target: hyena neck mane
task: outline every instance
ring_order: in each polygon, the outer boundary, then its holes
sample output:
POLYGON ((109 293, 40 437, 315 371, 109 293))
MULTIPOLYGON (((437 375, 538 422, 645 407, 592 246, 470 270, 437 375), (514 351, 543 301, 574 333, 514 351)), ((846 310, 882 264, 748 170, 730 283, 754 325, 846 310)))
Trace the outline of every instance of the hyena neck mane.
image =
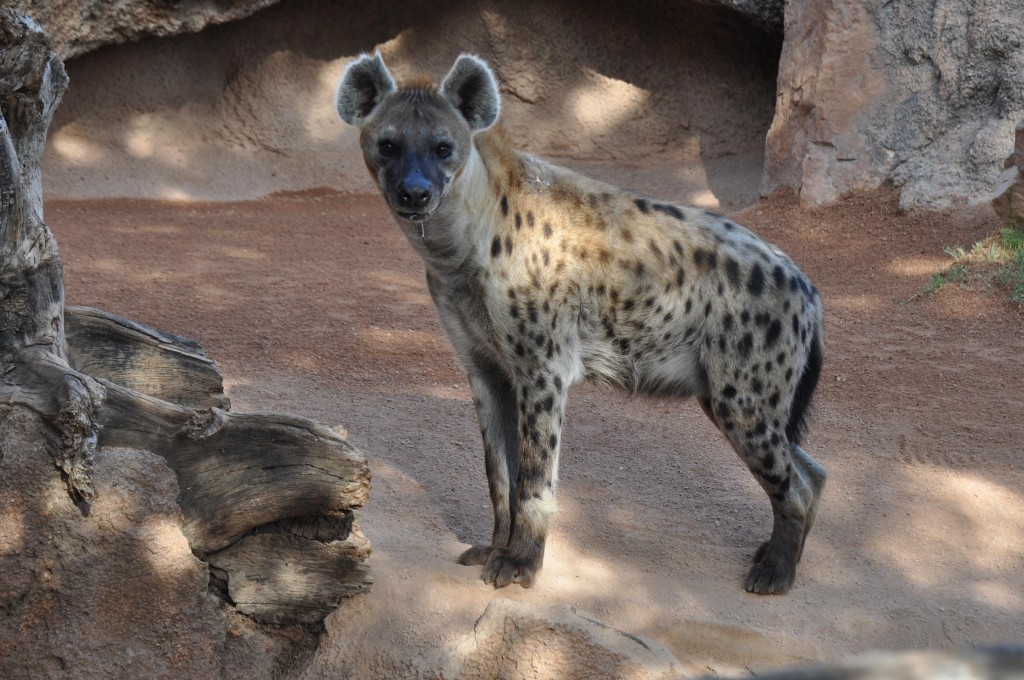
POLYGON ((510 201, 530 183, 544 186, 552 166, 515 149, 502 125, 496 125, 475 135, 468 160, 455 177, 448 195, 437 211, 425 224, 421 244, 415 244, 415 234, 410 237, 428 265, 438 273, 478 268, 488 257, 495 236, 503 231, 503 223, 509 219, 510 201))

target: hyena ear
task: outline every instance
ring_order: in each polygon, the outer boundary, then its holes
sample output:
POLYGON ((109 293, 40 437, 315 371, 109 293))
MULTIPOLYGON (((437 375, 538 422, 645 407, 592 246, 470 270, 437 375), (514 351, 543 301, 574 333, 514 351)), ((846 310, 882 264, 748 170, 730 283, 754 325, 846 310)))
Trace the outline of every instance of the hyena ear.
POLYGON ((442 82, 440 89, 443 96, 454 105, 468 123, 473 131, 483 130, 494 124, 500 113, 500 96, 497 82, 491 70, 483 60, 468 54, 463 54, 457 60, 442 82))
POLYGON ((365 123, 366 119, 386 96, 397 89, 395 81, 385 64, 379 52, 372 57, 365 54, 347 66, 340 79, 336 94, 336 107, 341 118, 347 123, 359 127, 365 123))

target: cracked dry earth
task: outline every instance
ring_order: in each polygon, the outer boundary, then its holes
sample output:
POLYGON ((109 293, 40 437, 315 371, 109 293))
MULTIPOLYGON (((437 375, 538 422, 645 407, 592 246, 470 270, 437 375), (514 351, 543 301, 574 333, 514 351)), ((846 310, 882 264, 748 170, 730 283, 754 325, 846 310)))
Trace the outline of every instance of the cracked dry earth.
POLYGON ((618 629, 657 640, 692 667, 721 673, 826 659, 869 650, 1024 642, 1024 317, 1000 291, 982 286, 952 287, 902 303, 946 265, 943 247, 971 243, 996 229, 992 213, 905 214, 887 193, 852 199, 832 208, 804 212, 787 198, 770 199, 735 216, 791 254, 823 292, 826 309, 826 362, 805 447, 830 470, 829 483, 792 592, 783 598, 750 596, 741 586, 752 552, 770 531, 770 509, 763 492, 693 402, 635 397, 582 385, 570 395, 561 466, 560 505, 540 582, 530 591, 514 587, 496 592, 479 580, 479 568, 454 564, 463 544, 488 538, 491 514, 470 392, 425 290, 422 267, 376 196, 316 190, 239 203, 176 203, 136 200, 49 201, 46 215, 61 247, 69 304, 92 305, 199 341, 222 367, 234 410, 285 410, 344 427, 369 459, 375 484, 361 523, 373 546, 374 591, 346 602, 331 618, 312 670, 327 675, 358 653, 369 659, 398 654, 414 666, 458 642, 494 597, 543 605, 569 604, 618 629))

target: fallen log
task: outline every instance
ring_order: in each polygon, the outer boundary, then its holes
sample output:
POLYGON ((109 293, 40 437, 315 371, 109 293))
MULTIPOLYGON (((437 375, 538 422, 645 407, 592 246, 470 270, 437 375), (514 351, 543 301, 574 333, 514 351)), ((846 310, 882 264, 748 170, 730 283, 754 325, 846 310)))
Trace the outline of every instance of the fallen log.
POLYGON ((339 434, 311 420, 276 413, 231 413, 220 371, 197 343, 92 308, 64 308, 63 273, 56 242, 44 223, 39 164, 49 123, 68 83, 63 66, 36 24, 10 9, 0 9, 0 405, 19 404, 38 412, 53 430, 45 445, 79 508, 87 515, 93 494, 91 461, 107 446, 145 449, 163 457, 178 479, 184 533, 197 557, 210 561, 214 577, 226 582, 225 592, 241 611, 268 623, 312 623, 323 619, 343 597, 364 591, 371 584, 365 563, 370 545, 358 530, 354 513, 369 497, 370 473, 364 457, 339 434))

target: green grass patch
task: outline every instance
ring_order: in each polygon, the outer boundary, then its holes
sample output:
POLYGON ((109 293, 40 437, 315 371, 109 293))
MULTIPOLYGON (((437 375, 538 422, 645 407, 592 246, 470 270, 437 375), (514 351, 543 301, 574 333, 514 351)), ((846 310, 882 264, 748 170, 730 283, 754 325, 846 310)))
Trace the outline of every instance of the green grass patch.
POLYGON ((933 276, 929 282, 910 297, 907 301, 923 295, 929 295, 948 285, 964 285, 975 282, 985 285, 995 285, 1006 290, 1010 299, 1020 307, 1024 307, 1024 231, 1019 227, 1006 227, 999 233, 975 243, 968 249, 960 246, 944 249, 952 261, 948 269, 933 276))

